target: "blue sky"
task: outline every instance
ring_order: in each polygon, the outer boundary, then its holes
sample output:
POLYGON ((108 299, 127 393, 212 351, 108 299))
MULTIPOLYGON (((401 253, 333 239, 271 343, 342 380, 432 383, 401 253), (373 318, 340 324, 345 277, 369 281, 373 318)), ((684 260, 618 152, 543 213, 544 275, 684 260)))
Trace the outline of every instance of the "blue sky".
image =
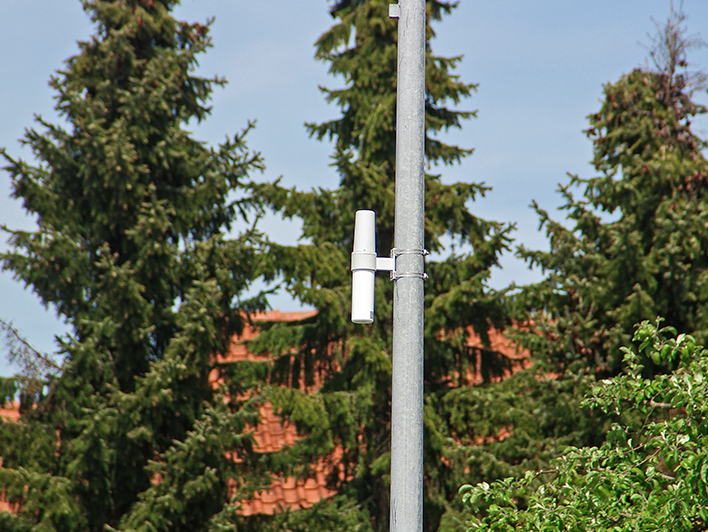
MULTIPOLYGON (((534 199, 549 211, 558 207, 557 183, 566 181, 566 171, 590 177, 591 145, 582 132, 587 123, 586 116, 598 109, 603 85, 646 61, 647 32, 654 33, 652 18, 663 22, 669 14, 670 0, 486 0, 460 0, 458 10, 437 26, 433 50, 440 55, 465 55, 457 71, 463 81, 479 83, 478 91, 458 108, 479 111, 478 118, 467 123, 462 131, 450 133, 446 140, 475 149, 475 153, 458 167, 439 169, 445 181, 484 181, 494 189, 471 209, 484 218, 517 222, 516 240, 534 248, 546 246, 529 203, 534 199)), ((304 188, 337 186, 337 177, 330 164, 331 145, 309 139, 302 123, 335 118, 337 109, 326 104, 317 86, 338 87, 342 82, 327 75, 327 65, 315 61, 313 43, 332 23, 325 0, 228 0, 184 0, 175 12, 179 19, 202 22, 215 16, 212 32, 214 46, 200 61, 200 74, 225 76, 230 84, 214 93, 212 117, 192 130, 197 138, 215 144, 243 128, 249 120, 257 120, 257 127, 249 137, 250 147, 263 153, 267 167, 263 180, 282 176, 285 184, 304 188)), ((0 73, 0 144, 14 156, 31 157, 17 141, 32 124, 35 113, 56 122, 48 79, 91 33, 93 29, 78 0, 0 0, 0 73)), ((11 320, 38 349, 51 352, 55 348, 54 337, 65 329, 50 309, 44 309, 35 296, 4 272, 0 276, 0 318, 11 320)), ((0 223, 13 228, 32 229, 33 221, 24 215, 20 202, 11 199, 8 174, 0 170, 0 223)), ((538 277, 509 255, 491 280, 495 287, 532 281, 538 277)), ((690 33, 701 33, 708 40, 708 1, 684 0, 690 33)), ((283 243, 297 239, 297 226, 268 219, 264 228, 283 243)), ((697 67, 708 67, 708 48, 690 56, 697 67)), ((295 303, 280 297, 272 306, 291 311, 295 303)), ((708 119, 693 123, 705 138, 708 134, 708 119)), ((0 356, 0 375, 13 372, 0 356)), ((705 94, 698 99, 708 104, 705 94)))

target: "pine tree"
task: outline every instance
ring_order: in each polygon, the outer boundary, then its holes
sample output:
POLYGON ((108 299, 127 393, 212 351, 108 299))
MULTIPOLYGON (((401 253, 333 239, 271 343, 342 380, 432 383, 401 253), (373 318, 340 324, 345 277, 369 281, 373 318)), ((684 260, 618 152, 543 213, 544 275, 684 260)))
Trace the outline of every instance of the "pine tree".
POLYGON ((4 268, 11 271, 69 324, 72 332, 60 339, 61 369, 24 395, 22 423, 0 423, 0 485, 17 514, 2 513, 3 531, 213 530, 231 521, 239 498, 267 482, 262 457, 252 455, 252 427, 258 420, 257 395, 245 393, 253 379, 218 364, 216 355, 226 352, 233 334, 243 329, 245 312, 263 307, 262 297, 243 301, 244 290, 261 271, 259 235, 253 226, 235 237, 225 236, 230 230, 248 226, 247 214, 259 208, 245 193, 250 173, 264 168, 259 156, 248 151, 244 137, 250 126, 214 149, 192 138, 184 126, 209 116, 207 101, 212 89, 225 81, 194 76, 197 56, 209 47, 208 25, 177 22, 170 13, 175 0, 86 0, 83 7, 96 25, 96 32, 51 80, 63 122, 57 125, 38 118, 40 130, 30 129, 22 141, 31 148, 38 165, 18 160, 3 149, 15 196, 37 221, 37 231, 9 231, 11 249, 0 257, 4 268))
MULTIPOLYGON (((350 324, 350 281, 349 266, 355 209, 376 210, 379 255, 386 255, 393 246, 397 45, 397 22, 388 18, 388 3, 381 0, 341 0, 329 8, 336 23, 316 42, 316 57, 330 64, 330 72, 345 79, 343 89, 322 89, 328 102, 338 105, 342 116, 324 123, 306 125, 313 137, 334 142, 333 164, 341 177, 338 188, 303 191, 268 185, 259 188, 259 194, 285 217, 302 220, 302 245, 272 247, 284 286, 296 299, 317 309, 316 315, 296 323, 264 323, 250 349, 272 356, 270 378, 273 404, 283 417, 296 425, 304 436, 292 450, 303 464, 302 475, 321 455, 331 460, 330 487, 337 490, 334 507, 358 509, 361 530, 388 530, 392 283, 383 277, 376 281, 376 320, 370 327, 350 324)), ((445 461, 449 436, 441 422, 442 398, 452 389, 470 384, 479 369, 486 380, 504 373, 512 362, 489 347, 488 330, 493 324, 501 328, 507 323, 499 296, 486 286, 490 271, 509 242, 509 226, 477 218, 469 209, 470 203, 485 193, 485 186, 472 183, 443 184, 439 175, 426 175, 426 247, 441 259, 427 262, 425 370, 426 403, 425 412, 426 447, 425 530, 436 530, 461 481, 445 461), (485 340, 485 348, 475 350, 468 345, 472 329, 485 340)), ((445 58, 434 55, 428 46, 426 81, 426 158, 430 167, 455 164, 472 151, 442 142, 435 134, 450 128, 458 128, 475 113, 448 108, 470 96, 475 87, 461 81, 452 72, 462 57, 445 58)), ((453 11, 453 3, 431 1, 427 3, 429 40, 435 36, 430 23, 453 11)), ((294 529, 296 518, 306 524, 332 506, 323 505, 298 518, 294 512, 288 526, 294 529)))

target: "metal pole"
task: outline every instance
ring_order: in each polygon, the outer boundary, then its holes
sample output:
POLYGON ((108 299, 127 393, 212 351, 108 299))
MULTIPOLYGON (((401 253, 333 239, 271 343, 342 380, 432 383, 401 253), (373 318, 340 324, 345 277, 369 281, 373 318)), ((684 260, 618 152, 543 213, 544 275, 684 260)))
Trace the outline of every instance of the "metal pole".
POLYGON ((425 0, 400 0, 398 11, 398 69, 394 251, 396 258, 393 316, 393 347, 390 532, 422 532, 423 514, 423 367, 424 225, 425 43, 426 18, 425 0))

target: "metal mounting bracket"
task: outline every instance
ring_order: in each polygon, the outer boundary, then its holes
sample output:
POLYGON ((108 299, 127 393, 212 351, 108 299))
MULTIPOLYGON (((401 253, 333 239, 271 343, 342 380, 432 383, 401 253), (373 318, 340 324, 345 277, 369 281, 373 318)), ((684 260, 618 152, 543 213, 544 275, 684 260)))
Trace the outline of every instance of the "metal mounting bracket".
POLYGON ((393 248, 391 251, 391 255, 394 265, 393 269, 391 270, 390 279, 394 281, 401 278, 419 278, 425 280, 429 277, 426 273, 397 273, 395 266, 396 258, 401 255, 407 254, 420 255, 425 256, 429 255, 429 251, 425 249, 403 249, 393 248))

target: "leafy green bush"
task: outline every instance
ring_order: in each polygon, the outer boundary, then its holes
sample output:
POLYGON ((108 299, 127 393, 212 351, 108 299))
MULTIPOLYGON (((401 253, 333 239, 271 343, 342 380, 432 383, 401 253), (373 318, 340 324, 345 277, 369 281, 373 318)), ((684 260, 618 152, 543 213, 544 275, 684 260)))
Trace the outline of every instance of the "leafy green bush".
POLYGON ((708 525, 708 427, 704 420, 708 409, 708 350, 698 346, 691 335, 679 334, 671 327, 660 328, 660 319, 655 324, 645 321, 638 325, 633 338, 637 347, 623 347, 625 369, 621 375, 595 383, 583 405, 618 417, 604 444, 599 447, 570 448, 546 470, 526 473, 522 478, 510 478, 490 484, 464 485, 460 491, 469 516, 468 531, 628 531, 665 530, 682 531, 705 530, 708 525), (648 358, 662 369, 660 373, 647 376, 642 362, 648 358))

